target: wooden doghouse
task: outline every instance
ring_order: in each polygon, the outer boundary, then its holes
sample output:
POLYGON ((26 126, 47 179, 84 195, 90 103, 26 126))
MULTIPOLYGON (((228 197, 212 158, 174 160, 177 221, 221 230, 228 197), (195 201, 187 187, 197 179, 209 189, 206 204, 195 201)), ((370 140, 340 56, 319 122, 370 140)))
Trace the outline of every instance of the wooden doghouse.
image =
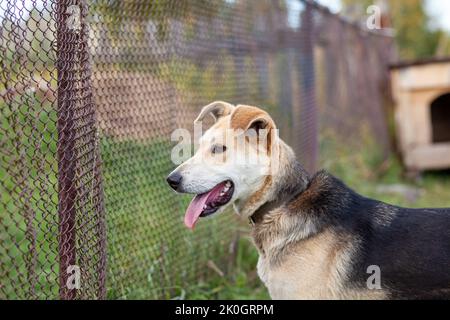
POLYGON ((450 58, 406 63, 392 66, 391 70, 392 90, 395 102, 394 112, 398 145, 402 154, 404 163, 409 172, 418 172, 426 170, 443 169, 450 168, 450 58))

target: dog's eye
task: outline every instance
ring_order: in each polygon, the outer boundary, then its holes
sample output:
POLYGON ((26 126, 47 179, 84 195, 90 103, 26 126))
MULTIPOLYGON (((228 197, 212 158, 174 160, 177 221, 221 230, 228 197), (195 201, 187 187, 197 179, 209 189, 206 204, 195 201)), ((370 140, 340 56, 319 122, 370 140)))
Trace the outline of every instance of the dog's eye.
POLYGON ((213 145, 211 149, 212 154, 218 154, 222 153, 226 151, 226 146, 217 144, 215 145, 213 145))

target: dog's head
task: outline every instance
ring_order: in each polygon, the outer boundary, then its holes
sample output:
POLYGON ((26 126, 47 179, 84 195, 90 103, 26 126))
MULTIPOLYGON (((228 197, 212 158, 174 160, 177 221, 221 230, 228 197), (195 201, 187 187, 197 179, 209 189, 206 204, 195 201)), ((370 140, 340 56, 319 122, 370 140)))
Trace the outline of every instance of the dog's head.
POLYGON ((195 194, 194 198, 187 209, 185 217, 186 227, 193 228, 199 217, 205 217, 221 211, 230 204, 235 204, 236 210, 259 192, 267 182, 266 177, 273 173, 274 162, 277 152, 278 137, 276 127, 274 122, 267 112, 255 107, 241 105, 235 106, 225 102, 217 101, 204 107, 195 121, 200 122, 208 115, 212 115, 216 122, 206 131, 200 139, 198 148, 194 156, 177 167, 167 178, 169 184, 176 192, 195 194))

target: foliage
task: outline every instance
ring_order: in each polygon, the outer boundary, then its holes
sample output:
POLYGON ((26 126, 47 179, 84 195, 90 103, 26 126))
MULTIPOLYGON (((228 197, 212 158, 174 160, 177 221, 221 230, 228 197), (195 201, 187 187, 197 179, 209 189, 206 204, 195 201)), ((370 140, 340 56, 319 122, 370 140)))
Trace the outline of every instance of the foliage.
POLYGON ((204 10, 203 14, 206 14, 208 19, 212 18, 218 14, 225 4, 225 1, 191 0, 182 0, 184 1, 170 0, 142 1, 134 0, 121 1, 117 0, 110 1, 100 0, 96 0, 91 3, 91 8, 94 12, 98 12, 100 21, 106 25, 110 30, 115 31, 120 35, 122 24, 131 19, 136 22, 142 22, 137 24, 134 32, 142 35, 145 31, 147 22, 150 20, 154 22, 157 30, 156 34, 161 41, 166 40, 169 32, 169 23, 170 19, 175 19, 184 21, 188 26, 196 21, 193 17, 195 16, 197 7, 207 7, 209 10, 204 10))
MULTIPOLYGON (((430 22, 431 18, 424 9, 424 0, 387 0, 390 16, 392 21, 392 25, 396 33, 395 37, 399 50, 400 57, 403 59, 416 59, 434 56, 437 50, 439 42, 446 34, 441 30, 435 30, 430 27, 430 22)), ((375 2, 372 0, 342 0, 344 11, 350 12, 364 16, 366 13, 366 8, 375 2)))

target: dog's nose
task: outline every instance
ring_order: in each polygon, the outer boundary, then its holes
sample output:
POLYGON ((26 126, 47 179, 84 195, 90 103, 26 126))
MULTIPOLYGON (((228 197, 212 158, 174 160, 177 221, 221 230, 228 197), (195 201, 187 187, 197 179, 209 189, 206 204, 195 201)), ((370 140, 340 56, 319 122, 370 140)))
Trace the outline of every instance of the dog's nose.
POLYGON ((175 190, 177 190, 182 180, 182 176, 178 172, 174 172, 168 176, 167 179, 168 184, 175 190))

